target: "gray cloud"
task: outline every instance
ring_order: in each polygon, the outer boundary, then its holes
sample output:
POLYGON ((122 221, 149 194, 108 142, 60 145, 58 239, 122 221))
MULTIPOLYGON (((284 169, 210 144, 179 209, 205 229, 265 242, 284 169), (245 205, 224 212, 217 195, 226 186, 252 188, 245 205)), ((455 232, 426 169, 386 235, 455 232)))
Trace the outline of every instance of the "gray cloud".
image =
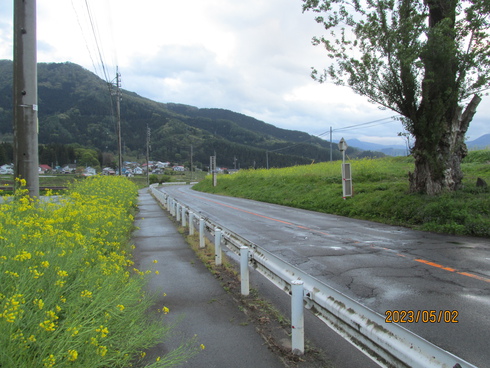
MULTIPOLYGON (((190 0, 186 2, 172 2, 157 0, 144 0, 136 6, 129 0, 112 0, 91 0, 91 4, 97 17, 103 50, 108 57, 105 61, 115 73, 115 64, 119 65, 124 88, 157 101, 181 103, 202 107, 224 108, 249 115, 283 128, 301 130, 313 134, 324 133, 331 126, 335 129, 381 119, 394 115, 392 111, 382 111, 348 89, 327 83, 320 86, 309 77, 311 66, 323 69, 329 62, 323 49, 311 45, 312 36, 324 34, 322 28, 314 21, 311 13, 302 14, 300 0, 251 0, 239 2, 231 0, 190 0), (111 13, 105 10, 109 1, 113 4, 111 13)), ((70 61, 80 64, 90 70, 94 69, 85 43, 93 45, 88 26, 83 24, 82 7, 76 10, 67 0, 52 0, 38 3, 38 42, 40 61, 70 61), (82 22, 84 34, 80 33, 78 21, 82 22)), ((367 127, 342 132, 346 136, 391 138, 398 142, 397 133, 404 130, 399 122, 367 127)), ((11 2, 0 17, 0 58, 11 58, 11 2)), ((490 109, 486 96, 467 134, 473 139, 489 132, 490 109)))

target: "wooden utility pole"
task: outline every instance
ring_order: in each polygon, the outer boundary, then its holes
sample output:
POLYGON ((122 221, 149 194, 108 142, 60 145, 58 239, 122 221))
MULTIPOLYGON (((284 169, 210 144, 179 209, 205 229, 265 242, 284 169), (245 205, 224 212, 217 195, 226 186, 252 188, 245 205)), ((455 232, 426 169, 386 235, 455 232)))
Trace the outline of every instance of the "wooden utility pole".
POLYGON ((37 73, 36 0, 16 0, 14 4, 14 59, 13 86, 14 164, 14 177, 26 180, 26 186, 32 198, 39 197, 39 171, 38 136, 38 116, 37 73))
POLYGON ((122 162, 123 161, 122 154, 122 149, 121 126, 121 117, 120 110, 121 90, 120 92, 121 77, 120 73, 118 71, 118 66, 116 69, 116 105, 117 123, 118 145, 118 149, 119 171, 119 175, 123 175, 122 172, 122 167, 123 169, 122 162))
POLYGON ((333 159, 332 156, 332 128, 330 125, 330 161, 331 163, 333 159))
POLYGON ((193 145, 191 142, 190 153, 190 180, 192 183, 193 177, 193 145))
POLYGON ((146 151, 146 167, 147 183, 148 187, 150 185, 149 176, 149 153, 151 148, 150 143, 151 130, 150 129, 148 125, 147 126, 147 132, 146 151))

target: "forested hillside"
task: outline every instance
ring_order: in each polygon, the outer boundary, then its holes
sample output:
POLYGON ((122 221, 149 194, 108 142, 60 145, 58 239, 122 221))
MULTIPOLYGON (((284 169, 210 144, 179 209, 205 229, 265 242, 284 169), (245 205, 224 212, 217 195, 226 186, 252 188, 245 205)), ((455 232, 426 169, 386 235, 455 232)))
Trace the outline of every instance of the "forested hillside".
MULTIPOLYGON (((218 165, 233 168, 236 162, 237 168, 266 167, 268 158, 270 167, 281 167, 330 160, 329 146, 325 141, 302 132, 281 129, 248 116, 223 109, 200 109, 190 106, 172 103, 158 103, 142 97, 132 92, 123 90, 121 105, 121 126, 124 158, 141 159, 146 155, 147 126, 151 131, 151 159, 189 164, 192 145, 194 165, 207 166, 210 156, 216 153, 218 165)), ((72 144, 97 150, 100 156, 105 153, 116 153, 117 144, 116 131, 115 104, 108 84, 91 72, 73 63, 39 63, 38 68, 39 123, 39 146, 72 144)), ((0 142, 12 142, 12 61, 0 59, 0 142)), ((340 154, 334 146, 333 159, 340 159, 340 154)), ((350 153, 353 157, 357 150, 350 148, 350 153)))

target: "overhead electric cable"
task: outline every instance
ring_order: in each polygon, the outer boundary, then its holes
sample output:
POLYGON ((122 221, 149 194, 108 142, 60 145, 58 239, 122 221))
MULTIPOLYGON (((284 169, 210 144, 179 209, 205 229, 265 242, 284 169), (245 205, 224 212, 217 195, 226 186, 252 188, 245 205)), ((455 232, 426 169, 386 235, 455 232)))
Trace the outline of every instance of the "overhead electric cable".
POLYGON ((100 38, 96 24, 92 15, 88 1, 89 0, 85 0, 85 3, 93 35, 99 58, 106 82, 109 82, 109 79, 107 71, 105 66, 104 57, 103 57, 99 42, 99 38, 100 38))
MULTIPOLYGON (((362 126, 373 126, 385 124, 390 123, 392 123, 395 117, 395 116, 385 118, 372 121, 341 128, 333 129, 332 132, 336 132, 340 131, 347 130, 362 126), (383 123, 379 123, 386 120, 390 120, 383 123)), ((330 133, 330 130, 323 133, 317 135, 313 135, 309 138, 303 141, 295 143, 295 144, 285 147, 273 150, 268 150, 268 152, 275 152, 283 150, 294 147, 298 145, 306 142, 312 138, 313 137, 320 137, 330 133)))
POLYGON ((372 126, 385 124, 390 123, 394 120, 395 116, 391 116, 391 117, 380 119, 374 121, 358 124, 350 126, 334 129, 331 131, 336 132, 346 130, 362 126, 368 126, 368 125, 372 126), (391 120, 383 123, 381 123, 379 122, 381 122, 387 120, 391 120), (378 123, 379 123, 381 124, 375 124, 378 123))

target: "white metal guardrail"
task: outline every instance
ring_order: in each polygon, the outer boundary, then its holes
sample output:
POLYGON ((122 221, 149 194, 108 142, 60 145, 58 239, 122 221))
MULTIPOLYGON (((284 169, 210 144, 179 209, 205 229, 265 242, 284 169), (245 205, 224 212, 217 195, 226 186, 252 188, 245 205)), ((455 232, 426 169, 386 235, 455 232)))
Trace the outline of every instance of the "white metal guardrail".
POLYGON ((395 323, 385 323, 384 317, 277 257, 263 248, 229 230, 187 207, 161 190, 156 189, 157 185, 153 185, 149 187, 153 196, 184 226, 189 226, 189 233, 193 235, 195 228, 199 229, 200 246, 205 247, 204 238, 206 234, 215 239, 215 262, 221 264, 221 243, 240 256, 242 294, 247 296, 249 291, 248 278, 249 267, 255 269, 278 287, 292 295, 292 351, 301 355, 304 351, 303 306, 310 310, 322 321, 384 367, 445 368, 478 368, 464 360, 442 349, 395 323))

